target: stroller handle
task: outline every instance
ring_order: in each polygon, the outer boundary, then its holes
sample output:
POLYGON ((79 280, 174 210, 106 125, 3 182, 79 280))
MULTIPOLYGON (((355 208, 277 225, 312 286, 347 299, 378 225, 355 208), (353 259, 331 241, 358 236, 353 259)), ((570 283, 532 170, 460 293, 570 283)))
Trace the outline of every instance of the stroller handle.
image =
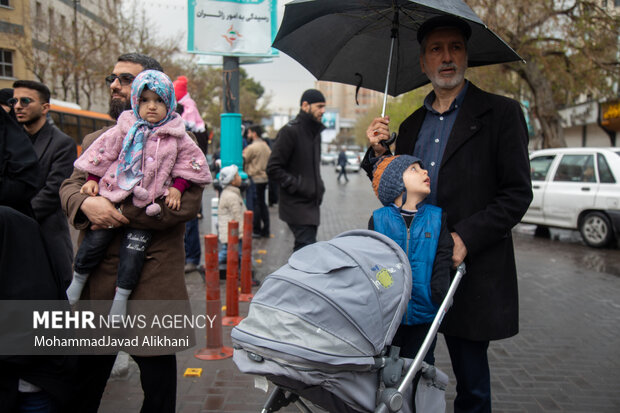
POLYGON ((427 352, 434 338, 445 315, 452 303, 452 299, 461 280, 466 271, 466 267, 464 263, 461 263, 458 267, 445 298, 444 299, 427 334, 423 343, 405 377, 398 388, 398 391, 401 393, 410 385, 417 371, 421 368, 423 359, 427 352))
POLYGON ((461 280, 466 271, 465 263, 461 263, 457 268, 456 273, 452 281, 448 291, 419 350, 417 354, 399 386, 396 392, 392 392, 382 397, 382 401, 375 410, 375 413, 397 412, 402 406, 402 394, 408 386, 410 386, 418 370, 422 367, 423 359, 429 348, 447 311, 452 304, 452 299, 461 280))

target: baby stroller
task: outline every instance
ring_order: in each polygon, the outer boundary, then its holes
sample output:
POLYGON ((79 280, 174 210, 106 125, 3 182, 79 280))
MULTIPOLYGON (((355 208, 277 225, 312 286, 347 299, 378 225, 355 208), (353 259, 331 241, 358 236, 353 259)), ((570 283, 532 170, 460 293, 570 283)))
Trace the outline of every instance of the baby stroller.
POLYGON ((417 371, 423 371, 415 398, 418 411, 436 411, 437 407, 428 409, 429 404, 445 403, 444 393, 448 378, 445 374, 422 362, 464 271, 464 267, 459 268, 447 295, 423 344, 414 360, 398 358, 398 347, 389 347, 406 309, 411 289, 411 272, 408 259, 400 247, 388 237, 373 231, 355 230, 343 233, 329 241, 315 243, 292 254, 287 263, 267 277, 251 302, 248 316, 231 333, 234 346, 233 360, 241 372, 263 376, 277 386, 261 411, 274 412, 293 402, 303 413, 311 411, 300 397, 330 412, 410 412, 413 391, 411 384, 417 371), (422 410, 418 403, 426 403, 422 410))

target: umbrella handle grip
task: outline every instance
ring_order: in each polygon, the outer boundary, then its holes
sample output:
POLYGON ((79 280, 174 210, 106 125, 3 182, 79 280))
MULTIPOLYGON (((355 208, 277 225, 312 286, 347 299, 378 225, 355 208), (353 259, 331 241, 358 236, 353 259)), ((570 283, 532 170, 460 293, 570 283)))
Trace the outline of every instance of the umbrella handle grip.
POLYGON ((393 144, 397 138, 397 136, 396 132, 392 132, 392 133, 389 139, 385 140, 382 140, 381 143, 385 148, 389 150, 389 146, 393 144))

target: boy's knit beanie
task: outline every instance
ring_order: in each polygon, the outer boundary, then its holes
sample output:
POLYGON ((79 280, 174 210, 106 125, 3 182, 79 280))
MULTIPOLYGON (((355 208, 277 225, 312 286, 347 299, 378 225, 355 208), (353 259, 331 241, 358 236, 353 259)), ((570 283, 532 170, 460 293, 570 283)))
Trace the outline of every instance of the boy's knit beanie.
POLYGON ((394 202, 396 198, 405 191, 403 176, 404 171, 411 165, 415 163, 423 164, 419 158, 409 155, 399 155, 395 156, 388 156, 380 158, 374 165, 372 185, 376 195, 384 206, 389 205, 394 202))
POLYGON ((226 187, 227 186, 232 182, 236 175, 238 171, 238 166, 233 164, 225 167, 221 169, 219 174, 220 176, 219 180, 222 187, 226 187))
POLYGON ((176 80, 173 82, 174 86, 175 93, 177 100, 179 100, 183 98, 187 93, 187 89, 188 79, 184 76, 178 76, 176 80))

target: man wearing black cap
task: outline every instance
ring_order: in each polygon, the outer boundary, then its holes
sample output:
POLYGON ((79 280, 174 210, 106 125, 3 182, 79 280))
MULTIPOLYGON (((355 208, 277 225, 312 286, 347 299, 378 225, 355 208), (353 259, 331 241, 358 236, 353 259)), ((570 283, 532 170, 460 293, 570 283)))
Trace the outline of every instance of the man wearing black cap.
POLYGON ((8 113, 9 112, 11 111, 11 106, 8 101, 12 98, 13 98, 13 89, 10 88, 0 89, 0 105, 4 111, 8 113))
MULTIPOLYGON (((472 31, 465 21, 451 16, 430 18, 418 30, 421 67, 433 86, 423 105, 401 124, 394 154, 411 154, 422 159, 431 179, 431 193, 426 202, 439 206, 447 213, 448 226, 454 241, 453 262, 455 266, 465 261, 467 272, 456 293, 452 307, 444 319, 440 330, 445 337, 457 383, 454 412, 491 412, 490 375, 487 354, 489 341, 511 337, 518 333, 518 298, 516 270, 511 228, 518 223, 528 207, 532 197, 527 146, 528 136, 523 114, 519 104, 514 100, 482 91, 464 78, 467 67, 467 43, 472 31)), ((389 138, 389 117, 374 119, 367 131, 370 147, 361 165, 371 177, 374 157, 390 152, 380 142, 389 138)))
POLYGON ((315 89, 309 89, 303 93, 300 103, 301 107, 298 115, 278 132, 267 167, 267 172, 269 179, 279 182, 281 190, 280 194, 279 215, 280 219, 287 223, 295 238, 294 251, 315 242, 320 218, 320 207, 325 189, 320 173, 320 159, 321 131, 326 127, 320 122, 325 111, 325 99, 322 93, 315 89))

